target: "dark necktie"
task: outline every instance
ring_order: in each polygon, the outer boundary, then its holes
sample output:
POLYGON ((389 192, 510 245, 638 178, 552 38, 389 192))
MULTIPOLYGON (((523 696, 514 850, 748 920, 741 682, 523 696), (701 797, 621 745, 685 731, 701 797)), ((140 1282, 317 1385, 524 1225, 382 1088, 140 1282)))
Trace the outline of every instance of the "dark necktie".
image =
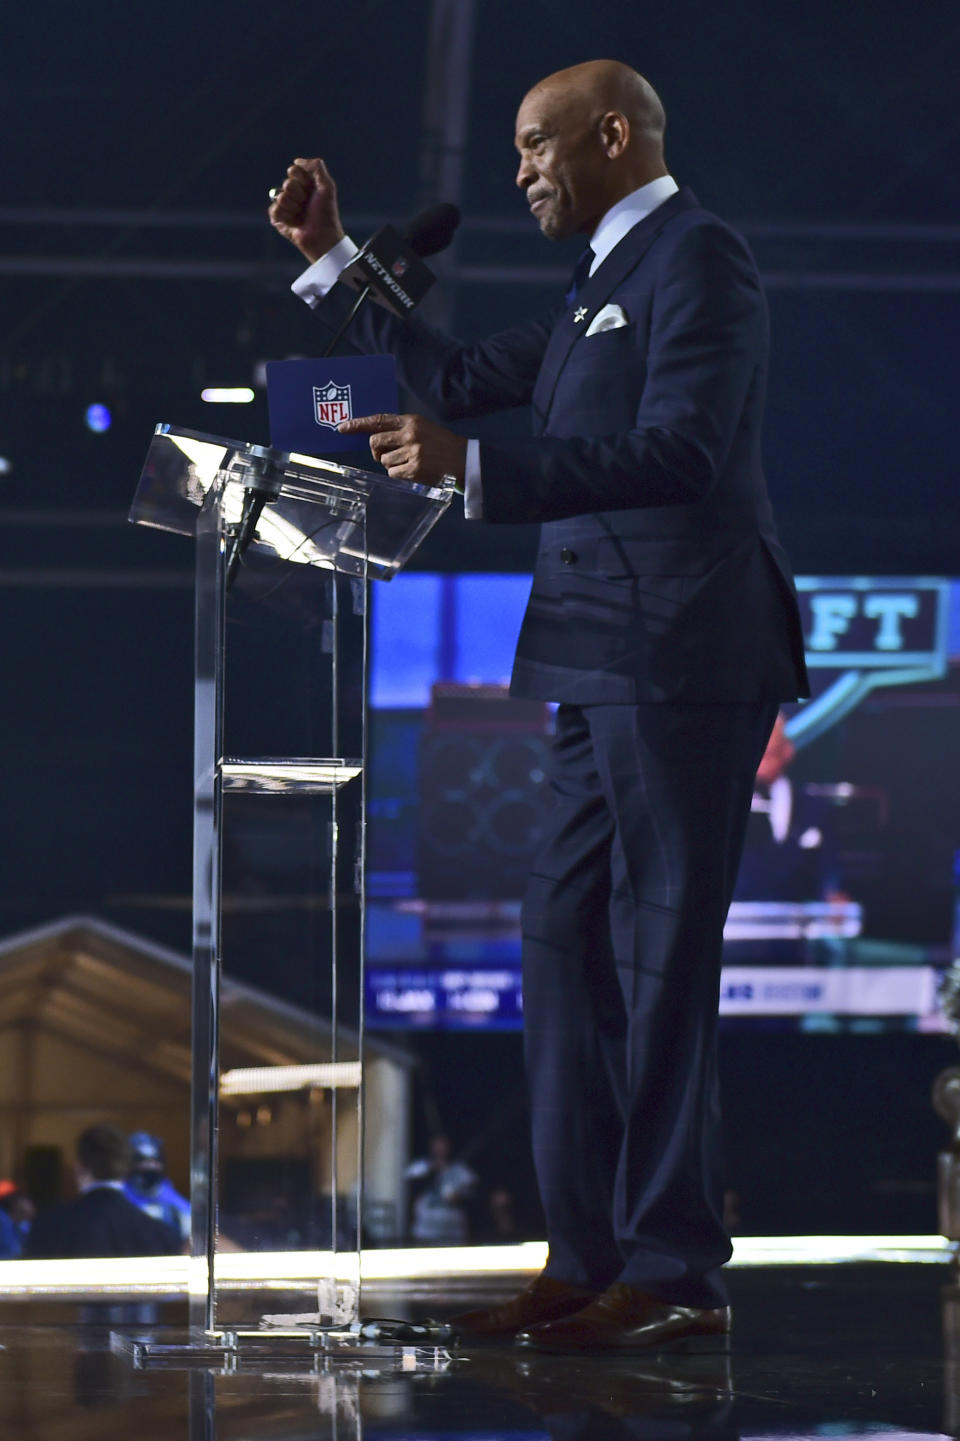
POLYGON ((578 259, 574 268, 569 287, 564 298, 567 306, 573 305, 589 276, 591 266, 596 258, 591 246, 587 246, 578 259))

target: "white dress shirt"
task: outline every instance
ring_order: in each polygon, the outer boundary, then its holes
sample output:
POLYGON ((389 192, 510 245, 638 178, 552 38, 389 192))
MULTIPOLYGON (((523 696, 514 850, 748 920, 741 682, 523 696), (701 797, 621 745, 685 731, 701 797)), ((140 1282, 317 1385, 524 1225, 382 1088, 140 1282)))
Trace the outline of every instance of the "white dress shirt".
MULTIPOLYGON (((630 193, 606 212, 590 239, 589 244, 594 253, 589 272, 591 276, 630 230, 679 190, 673 176, 665 175, 657 178, 630 193)), ((316 306, 335 284, 341 272, 359 254, 359 248, 346 234, 331 250, 314 262, 292 284, 292 291, 312 307, 316 306)), ((481 519, 483 514, 479 440, 468 439, 464 484, 465 516, 469 519, 481 519)))
POLYGON ((665 175, 657 178, 627 195, 604 214, 588 243, 595 256, 588 273, 593 274, 614 248, 634 226, 644 219, 680 189, 671 175, 665 175))

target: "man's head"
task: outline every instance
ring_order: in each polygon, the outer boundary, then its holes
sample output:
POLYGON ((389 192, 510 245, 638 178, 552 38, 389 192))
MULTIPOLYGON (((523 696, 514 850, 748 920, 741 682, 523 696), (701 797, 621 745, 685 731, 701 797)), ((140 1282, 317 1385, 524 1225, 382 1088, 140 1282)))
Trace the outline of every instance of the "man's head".
POLYGON ((516 179, 545 235, 552 239, 593 232, 605 212, 634 189, 667 172, 663 158, 664 110, 654 90, 640 74, 619 62, 600 59, 562 70, 540 81, 523 99, 517 115, 515 144, 521 158, 516 179))
POLYGON ((452 1145, 449 1137, 442 1133, 437 1133, 431 1137, 429 1145, 429 1153, 431 1161, 436 1165, 448 1165, 452 1154, 452 1145))
POLYGON ((121 1130, 111 1126, 98 1125, 90 1127, 81 1133, 76 1142, 76 1171, 78 1184, 81 1188, 95 1181, 122 1181, 128 1172, 130 1159, 127 1138, 121 1130))
POLYGON ((163 1141, 158 1137, 143 1131, 131 1133, 129 1140, 130 1164, 129 1182, 134 1188, 146 1196, 159 1188, 165 1177, 165 1157, 163 1141))

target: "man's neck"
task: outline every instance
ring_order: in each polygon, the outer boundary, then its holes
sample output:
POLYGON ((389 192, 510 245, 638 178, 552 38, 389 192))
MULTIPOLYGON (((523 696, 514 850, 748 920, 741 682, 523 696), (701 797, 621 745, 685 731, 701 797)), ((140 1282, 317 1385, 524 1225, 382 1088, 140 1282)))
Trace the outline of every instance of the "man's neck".
POLYGON ((596 257, 591 269, 591 273, 604 261, 612 250, 632 228, 677 192, 678 187, 671 175, 661 175, 645 183, 627 194, 607 210, 596 227, 590 239, 590 246, 596 257))
POLYGON ((670 172, 665 168, 661 168, 656 174, 646 173, 626 179, 618 186, 615 194, 609 197, 604 216, 623 201, 657 180, 667 177, 670 172))

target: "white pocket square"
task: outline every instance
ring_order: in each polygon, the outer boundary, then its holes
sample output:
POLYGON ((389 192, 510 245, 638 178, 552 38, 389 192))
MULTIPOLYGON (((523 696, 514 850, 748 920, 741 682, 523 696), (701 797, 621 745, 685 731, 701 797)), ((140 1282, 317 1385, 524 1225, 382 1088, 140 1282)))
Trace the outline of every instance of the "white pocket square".
POLYGON ((609 304, 602 308, 592 320, 585 334, 589 336, 606 331, 627 326, 629 322, 625 312, 619 305, 609 304))

